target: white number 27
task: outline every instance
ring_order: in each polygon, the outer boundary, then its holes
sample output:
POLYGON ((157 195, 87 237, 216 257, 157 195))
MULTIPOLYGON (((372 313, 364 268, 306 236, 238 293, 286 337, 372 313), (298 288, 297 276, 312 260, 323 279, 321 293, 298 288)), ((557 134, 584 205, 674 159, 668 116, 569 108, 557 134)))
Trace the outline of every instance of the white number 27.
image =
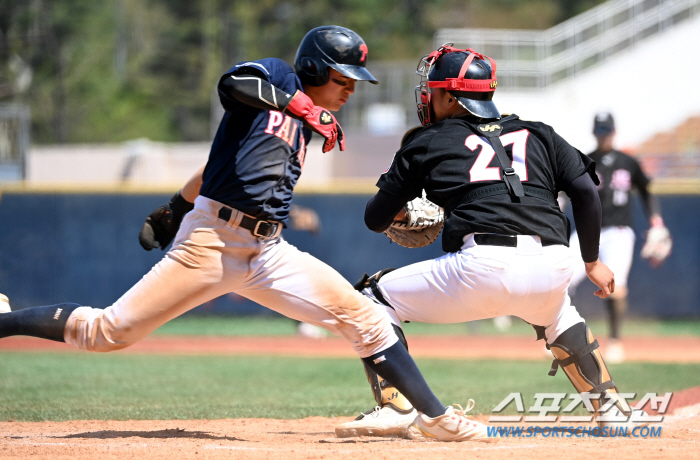
MULTIPOLYGON (((465 141, 465 145, 469 150, 476 151, 480 146, 481 150, 470 170, 470 182, 501 180, 501 171, 500 167, 489 167, 496 153, 493 148, 487 141, 475 134, 468 136, 465 141)), ((528 180, 526 162, 526 148, 529 132, 524 129, 522 130, 505 134, 499 137, 504 148, 512 143, 512 157, 513 155, 512 167, 522 182, 528 180)))

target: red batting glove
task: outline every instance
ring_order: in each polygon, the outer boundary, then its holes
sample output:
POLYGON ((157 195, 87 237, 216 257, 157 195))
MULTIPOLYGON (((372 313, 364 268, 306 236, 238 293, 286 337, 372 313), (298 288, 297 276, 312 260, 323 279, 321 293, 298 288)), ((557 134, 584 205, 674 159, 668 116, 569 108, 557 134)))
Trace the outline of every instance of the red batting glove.
POLYGON ((292 98, 284 110, 296 118, 302 120, 311 129, 325 138, 322 150, 325 153, 331 150, 335 147, 336 141, 340 142, 340 151, 345 151, 345 142, 343 132, 339 124, 333 115, 327 110, 319 106, 315 106, 312 100, 303 92, 297 91, 292 98))

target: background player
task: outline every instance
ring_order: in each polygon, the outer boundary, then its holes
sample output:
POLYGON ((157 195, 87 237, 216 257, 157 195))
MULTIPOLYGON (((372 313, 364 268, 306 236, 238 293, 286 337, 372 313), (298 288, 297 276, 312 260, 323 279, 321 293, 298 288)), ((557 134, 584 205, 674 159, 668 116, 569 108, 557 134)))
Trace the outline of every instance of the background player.
MULTIPOLYGON (((402 322, 457 323, 509 315, 518 316, 535 327, 538 338, 544 338, 555 358, 551 375, 561 366, 578 392, 612 395, 617 391, 592 334, 566 294, 575 259, 568 247, 569 222, 556 203, 557 191, 564 190, 571 199, 587 276, 600 288, 595 294, 604 299, 616 290, 614 274, 598 257, 601 216, 596 186, 595 164, 543 123, 520 120, 514 114, 503 119, 492 100, 497 84, 494 61, 472 50, 461 50, 445 45, 422 59, 418 71, 422 78, 416 90, 419 117, 424 127, 409 134, 387 171, 378 179, 379 192, 366 204, 365 221, 370 230, 382 232, 403 215, 404 204, 426 192, 428 199, 446 210, 442 241, 445 256, 363 278, 357 286, 364 294, 385 305, 397 328, 402 322)), ((431 422, 421 414, 411 423, 410 407, 394 404, 402 401, 388 382, 373 378, 369 369, 368 376, 377 400, 378 408, 336 428, 338 436, 383 435, 404 424, 410 434, 421 434, 431 422)), ((630 414, 626 403, 606 414, 620 416, 620 409, 630 414)), ((601 401, 592 404, 599 411, 601 401)))
MULTIPOLYGON (((606 360, 615 364, 624 360, 624 350, 620 341, 620 329, 623 316, 628 306, 628 277, 633 260, 635 239, 632 220, 632 192, 637 191, 642 200, 652 229, 660 229, 662 233, 668 233, 661 216, 658 200, 649 190, 650 181, 644 173, 636 159, 614 148, 615 124, 612 114, 604 111, 595 115, 593 127, 593 133, 597 142, 597 148, 588 156, 596 162, 596 170, 599 181, 598 192, 602 208, 602 226, 600 240, 600 259, 611 268, 615 275, 616 289, 605 301, 609 322, 609 332, 610 338, 606 347, 606 360)), ((572 292, 585 278, 584 264, 579 260, 575 267, 571 283, 572 292)), ((578 233, 574 232, 571 239, 571 248, 578 248, 578 233)), ((652 266, 658 266, 662 260, 651 259, 652 266)))
POLYGON ((323 152, 330 151, 338 141, 344 150, 343 132, 329 110, 338 110, 352 94, 356 80, 377 81, 366 68, 367 46, 357 33, 334 25, 313 29, 302 39, 293 68, 279 59, 270 58, 236 64, 220 80, 218 89, 225 112, 215 137, 208 162, 167 205, 159 208, 150 215, 141 236, 142 243, 152 239, 165 246, 176 230, 173 245, 160 262, 113 305, 102 309, 66 303, 5 313, 0 316, 0 337, 28 335, 67 343, 89 351, 104 352, 123 349, 148 335, 162 324, 207 301, 232 291, 289 317, 323 327, 348 339, 368 367, 395 383, 418 410, 442 423, 427 428, 426 435, 446 440, 462 440, 476 436, 486 437, 485 425, 467 423, 465 418, 451 412, 433 395, 404 346, 400 344, 386 312, 356 290, 332 268, 284 241, 279 235, 287 221, 294 188, 303 166, 306 148, 312 130, 324 137, 323 152))

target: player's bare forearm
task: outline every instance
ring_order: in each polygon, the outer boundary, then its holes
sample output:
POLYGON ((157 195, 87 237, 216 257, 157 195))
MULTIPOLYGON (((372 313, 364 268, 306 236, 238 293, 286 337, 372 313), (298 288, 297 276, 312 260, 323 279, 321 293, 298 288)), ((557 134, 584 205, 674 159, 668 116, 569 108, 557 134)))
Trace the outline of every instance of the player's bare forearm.
POLYGON ((202 185, 203 181, 203 176, 204 166, 202 166, 193 174, 183 187, 180 192, 180 193, 185 200, 191 203, 193 203, 198 195, 202 185))
POLYGON ((599 290, 594 293, 597 296, 604 299, 615 291, 614 273, 603 263, 599 260, 592 262, 586 262, 585 265, 586 272, 589 278, 594 284, 600 288, 599 290))

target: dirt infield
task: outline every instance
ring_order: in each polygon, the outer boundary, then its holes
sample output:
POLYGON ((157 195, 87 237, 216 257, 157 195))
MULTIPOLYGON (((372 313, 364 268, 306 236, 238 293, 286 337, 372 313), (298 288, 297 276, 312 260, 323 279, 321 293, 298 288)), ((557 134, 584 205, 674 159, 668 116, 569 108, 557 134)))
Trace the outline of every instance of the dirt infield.
MULTIPOLYGON (((356 357, 354 353, 345 340, 335 337, 319 340, 292 336, 258 337, 229 337, 153 336, 117 353, 140 353, 147 354, 160 353, 187 354, 262 355, 267 354, 293 356, 356 357)), ((527 337, 480 335, 465 336, 410 336, 410 350, 413 357, 423 357, 457 359, 483 358, 504 359, 551 360, 551 355, 545 351, 543 342, 527 337)), ((627 361, 695 363, 700 363, 700 337, 627 337, 624 342, 627 361)), ((10 337, 0 341, 0 351, 40 351, 81 352, 66 344, 27 337, 10 337)), ((605 350, 606 342, 604 338, 599 340, 601 348, 605 350)))
MULTIPOLYGON (((366 438, 339 439, 334 436, 334 426, 352 419, 348 417, 329 418, 315 417, 297 420, 253 419, 174 421, 82 421, 33 423, 6 421, 0 422, 0 459, 44 458, 59 459, 211 459, 337 459, 392 458, 430 460, 465 458, 497 460, 519 458, 565 457, 569 460, 589 460, 592 456, 614 455, 615 460, 632 459, 636 460, 696 458, 700 439, 700 387, 675 393, 669 408, 669 414, 661 424, 661 437, 600 438, 574 435, 504 438, 493 444, 469 442, 461 443, 420 442, 398 439, 366 438)), ((264 338, 160 337, 155 336, 118 353, 237 354, 270 354, 300 356, 327 356, 354 357, 345 340, 334 338, 319 340, 285 337, 264 338)), ((529 338, 484 336, 459 336, 455 337, 411 337, 411 351, 414 356, 454 359, 465 358, 499 358, 547 360, 542 345, 529 338)), ((629 361, 674 362, 700 362, 700 339, 692 338, 629 338, 624 341, 629 361)), ((28 351, 76 352, 69 345, 16 336, 0 342, 0 352, 28 351)), ((486 422, 487 416, 480 416, 479 420, 486 422)))
POLYGON ((493 444, 473 442, 455 443, 422 442, 398 439, 364 438, 339 439, 334 436, 334 426, 351 418, 325 418, 315 417, 298 420, 248 419, 201 421, 90 421, 26 423, 0 422, 0 456, 4 459, 44 458, 73 460, 108 459, 263 459, 276 458, 292 460, 311 459, 383 459, 388 458, 426 460, 469 459, 510 460, 516 458, 560 458, 565 456, 568 460, 587 460, 609 456, 618 460, 636 460, 697 458, 697 447, 700 436, 700 406, 693 415, 669 416, 663 423, 660 437, 597 438, 593 437, 556 437, 504 438, 493 444))

